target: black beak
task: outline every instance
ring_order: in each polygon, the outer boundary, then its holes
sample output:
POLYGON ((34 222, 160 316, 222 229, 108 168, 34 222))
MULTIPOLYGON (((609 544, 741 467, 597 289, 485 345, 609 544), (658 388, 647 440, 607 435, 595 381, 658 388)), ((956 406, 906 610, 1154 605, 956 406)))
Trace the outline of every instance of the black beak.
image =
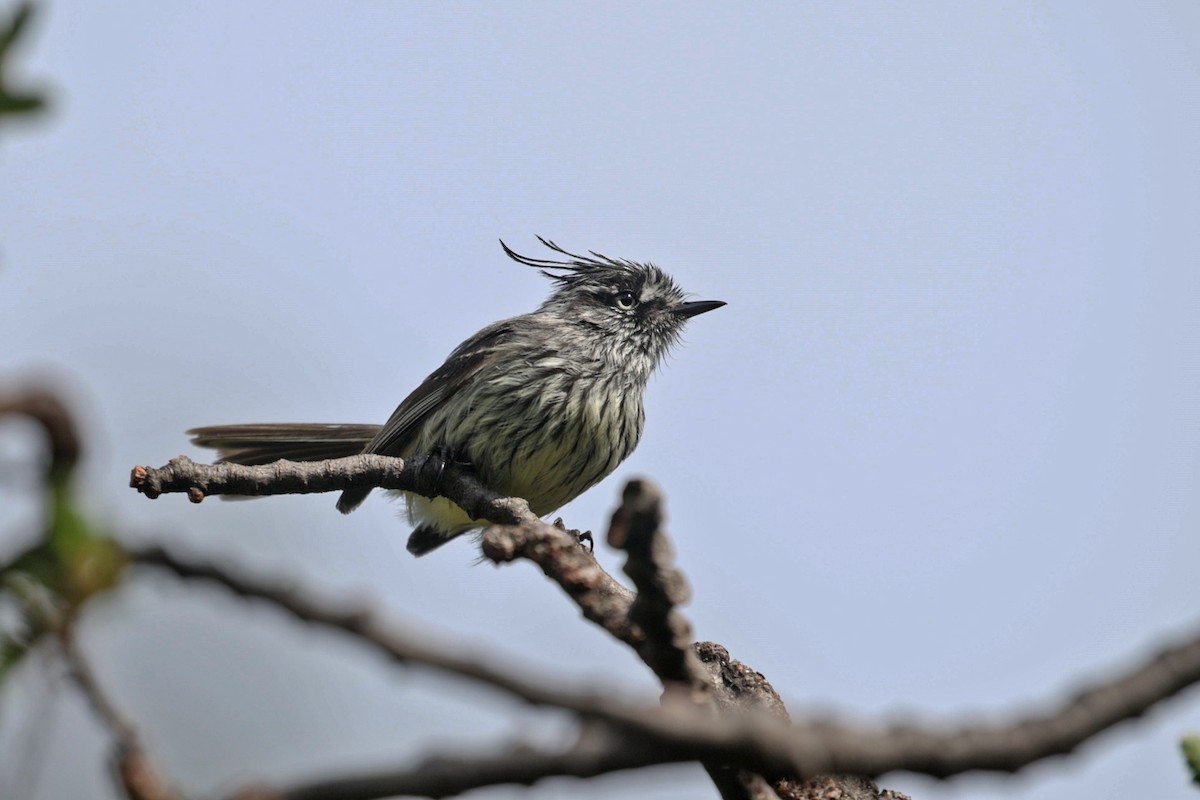
POLYGON ((676 305, 674 309, 675 314, 684 318, 690 318, 726 305, 725 301, 698 301, 683 303, 676 305))

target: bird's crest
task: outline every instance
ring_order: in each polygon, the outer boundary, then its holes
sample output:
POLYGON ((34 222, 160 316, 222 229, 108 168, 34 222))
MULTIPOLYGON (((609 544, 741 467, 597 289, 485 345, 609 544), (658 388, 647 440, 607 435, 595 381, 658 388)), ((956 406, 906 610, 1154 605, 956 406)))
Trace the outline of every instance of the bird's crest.
POLYGON ((595 279, 605 274, 611 275, 613 271, 635 274, 661 271, 652 264, 643 264, 626 259, 612 258, 590 250, 586 256, 568 251, 551 240, 538 236, 539 242, 552 251, 566 257, 566 260, 545 259, 535 258, 517 253, 501 239, 500 243, 506 255, 518 263, 539 269, 542 274, 561 285, 567 286, 595 279), (557 271, 567 273, 561 275, 557 271))

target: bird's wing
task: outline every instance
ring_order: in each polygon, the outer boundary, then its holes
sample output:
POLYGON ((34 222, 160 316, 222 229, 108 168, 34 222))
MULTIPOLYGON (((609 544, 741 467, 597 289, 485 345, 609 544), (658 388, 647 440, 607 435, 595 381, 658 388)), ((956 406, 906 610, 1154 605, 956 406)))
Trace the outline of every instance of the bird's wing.
POLYGON ((428 415, 470 381, 478 371, 497 357, 497 347, 511 339, 513 333, 512 320, 505 320, 488 326, 463 343, 447 358, 446 362, 432 373, 411 393, 403 400, 363 452, 400 456, 412 445, 416 433, 428 415))

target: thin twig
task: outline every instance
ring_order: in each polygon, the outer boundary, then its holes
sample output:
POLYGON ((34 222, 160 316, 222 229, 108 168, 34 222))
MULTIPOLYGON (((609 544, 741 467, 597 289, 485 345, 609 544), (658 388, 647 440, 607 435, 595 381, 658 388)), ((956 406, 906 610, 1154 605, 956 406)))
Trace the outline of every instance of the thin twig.
POLYGON ((115 706, 98 682, 92 670, 78 649, 72 628, 68 625, 63 625, 58 632, 58 638, 70 676, 81 691, 98 720, 121 749, 132 750, 140 748, 134 727, 115 706))
POLYGON ((114 741, 114 769, 116 781, 129 800, 178 800, 178 796, 161 777, 146 754, 133 725, 121 712, 101 686, 75 641, 72 623, 68 622, 58 629, 58 638, 71 678, 80 689, 101 724, 114 741))
POLYGON ((0 416, 12 414, 26 416, 38 423, 46 434, 50 453, 48 472, 51 477, 68 474, 80 458, 81 444, 77 429, 64 403, 51 391, 39 388, 30 388, 0 397, 0 416))

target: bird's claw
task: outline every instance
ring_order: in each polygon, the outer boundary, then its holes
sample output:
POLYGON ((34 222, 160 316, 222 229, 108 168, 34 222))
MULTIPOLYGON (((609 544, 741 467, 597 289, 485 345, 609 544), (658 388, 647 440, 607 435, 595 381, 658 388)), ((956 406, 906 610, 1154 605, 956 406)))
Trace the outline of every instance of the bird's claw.
POLYGON ((436 489, 440 488, 446 467, 450 464, 460 463, 465 465, 466 462, 459 462, 452 447, 443 445, 434 448, 428 455, 421 469, 421 478, 436 489))
POLYGON ((574 536, 581 546, 586 542, 588 547, 589 553, 594 553, 594 540, 591 531, 580 531, 576 529, 568 529, 565 524, 562 518, 558 516, 552 524, 556 527, 574 536))

